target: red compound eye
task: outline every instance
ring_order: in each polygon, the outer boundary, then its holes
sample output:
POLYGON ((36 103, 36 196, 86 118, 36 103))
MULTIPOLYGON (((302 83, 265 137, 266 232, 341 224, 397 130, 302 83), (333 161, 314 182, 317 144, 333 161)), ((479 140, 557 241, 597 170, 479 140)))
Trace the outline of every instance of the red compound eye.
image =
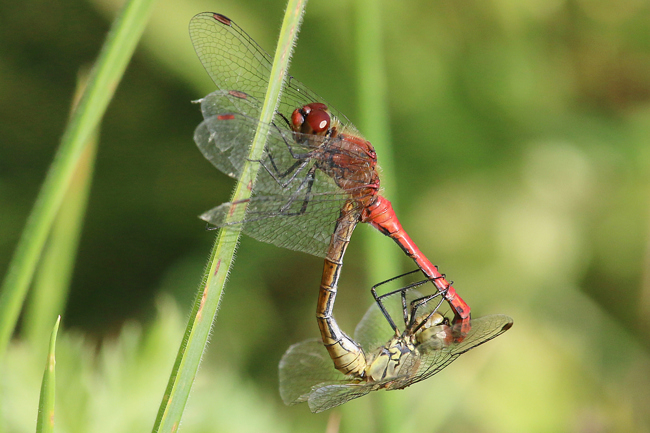
POLYGON ((301 126, 305 123, 305 119, 302 113, 301 113, 300 109, 297 109, 293 111, 291 118, 291 123, 295 130, 300 130, 301 126))
POLYGON ((303 107, 307 113, 312 110, 328 111, 326 110, 328 109, 326 105, 327 104, 322 103, 315 102, 313 103, 307 104, 307 105, 303 107))
MULTIPOLYGON (((306 119, 309 124, 312 130, 316 133, 320 133, 329 129, 330 123, 330 118, 329 114, 325 111, 319 109, 315 109, 310 112, 306 119)), ((319 105, 324 105, 323 103, 319 105)))

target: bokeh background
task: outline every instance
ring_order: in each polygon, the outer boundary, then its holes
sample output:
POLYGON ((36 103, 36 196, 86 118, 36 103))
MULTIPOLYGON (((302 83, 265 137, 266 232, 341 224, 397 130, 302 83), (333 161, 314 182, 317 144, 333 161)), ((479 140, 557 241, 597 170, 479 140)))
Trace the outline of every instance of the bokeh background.
MULTIPOLYGON (((277 364, 288 345, 318 335, 314 312, 322 260, 243 238, 181 430, 187 432, 328 431, 650 432, 650 258, 648 245, 650 181, 650 5, 644 0, 523 0, 462 1, 381 1, 388 108, 393 149, 389 157, 395 166, 394 187, 385 195, 397 204, 402 222, 423 251, 449 275, 475 314, 507 313, 515 319, 514 328, 500 338, 465 355, 438 376, 403 391, 370 395, 323 414, 311 415, 306 406, 284 407, 277 392, 277 364)), ((266 49, 272 52, 283 15, 283 1, 256 0, 211 2, 159 0, 144 36, 102 124, 95 174, 59 343, 57 421, 59 431, 147 431, 152 425, 214 236, 196 216, 229 198, 234 183, 204 160, 191 138, 201 118, 199 107, 190 103, 215 89, 193 51, 186 28, 192 15, 207 10, 221 12, 237 22, 266 49)), ((0 273, 4 273, 65 126, 79 70, 93 63, 121 0, 0 2, 0 273)), ((355 51, 355 22, 363 11, 351 2, 313 0, 309 3, 290 72, 355 121, 364 112, 357 99, 359 53, 355 51)), ((24 343, 19 329, 1 373, 1 426, 7 431, 33 431, 44 358, 39 350, 24 343)), ((369 286, 394 275, 367 266, 365 241, 378 233, 359 227, 346 257, 336 315, 344 329, 351 331, 371 301, 369 286)), ((398 257, 400 271, 414 268, 406 258, 398 257)), ((398 248, 387 238, 380 243, 387 252, 398 248)))

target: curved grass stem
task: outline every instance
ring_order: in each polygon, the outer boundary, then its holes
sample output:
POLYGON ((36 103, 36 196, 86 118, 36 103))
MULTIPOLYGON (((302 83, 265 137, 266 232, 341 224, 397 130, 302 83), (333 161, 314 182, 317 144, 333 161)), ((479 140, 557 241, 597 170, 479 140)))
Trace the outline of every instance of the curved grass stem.
MULTIPOLYGON (((241 232, 240 228, 228 228, 220 230, 210 256, 191 314, 152 432, 173 432, 177 430, 203 353, 205 349, 212 324, 217 314, 224 288, 241 232)), ((287 6, 270 77, 269 84, 261 114, 261 125, 270 123, 280 97, 295 42, 306 4, 306 0, 290 0, 287 6)), ((261 159, 267 136, 259 128, 255 134, 250 152, 230 202, 241 203, 250 197, 257 174, 258 162, 261 159)))

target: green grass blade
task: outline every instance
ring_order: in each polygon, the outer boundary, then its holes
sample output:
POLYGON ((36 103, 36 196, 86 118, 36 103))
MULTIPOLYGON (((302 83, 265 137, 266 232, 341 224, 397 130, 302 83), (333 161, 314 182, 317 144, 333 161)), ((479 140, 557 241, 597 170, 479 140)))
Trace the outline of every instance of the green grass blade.
MULTIPOLYGON (((381 185, 396 211, 399 207, 396 200, 398 196, 390 129, 386 67, 383 44, 384 40, 383 30, 384 26, 381 13, 384 4, 375 0, 357 0, 355 3, 357 75, 357 89, 359 112, 359 128, 375 147, 382 170, 381 185)), ((367 286, 379 282, 376 278, 388 278, 402 273, 402 253, 389 240, 373 231, 364 231, 364 246, 367 259, 367 275, 374 279, 367 286), (382 273, 380 277, 376 274, 379 269, 382 273)), ((392 393, 378 393, 372 398, 379 404, 375 407, 377 418, 377 431, 397 433, 403 429, 402 411, 399 402, 405 397, 392 393)))
MULTIPOLYGON (((40 264, 36 271, 33 288, 27 302, 23 323, 23 332, 26 339, 34 349, 44 346, 51 331, 51 324, 63 311, 68 293, 87 205, 93 173, 97 145, 98 133, 96 129, 87 143, 75 169, 71 183, 55 219, 51 234, 46 244, 40 264)), ((84 90, 88 78, 86 73, 79 81, 73 111, 84 90)))
POLYGON ((56 155, 29 217, 0 290, 0 360, 4 355, 14 329, 30 283, 54 220, 72 180, 74 170, 90 137, 97 127, 116 88, 141 35, 154 0, 132 0, 126 3, 114 23, 91 74, 87 88, 67 127, 56 155))
POLYGON ((54 431, 55 389, 55 353, 56 341, 60 320, 60 315, 56 321, 53 329, 51 335, 47 360, 42 382, 39 405, 36 430, 37 433, 50 433, 54 431))
MULTIPOLYGON (((200 289, 197 294, 193 309, 153 428, 153 432, 175 432, 178 428, 201 358, 206 346, 212 323, 216 315, 227 276, 231 266, 241 230, 233 229, 221 229, 218 235, 200 289)), ((270 77, 269 84, 261 114, 261 122, 270 123, 279 99, 291 56, 306 4, 306 0, 289 0, 286 10, 270 77)), ((249 198, 251 193, 250 185, 254 184, 259 164, 251 161, 260 161, 267 137, 258 130, 253 141, 248 159, 230 202, 236 203, 249 198)))

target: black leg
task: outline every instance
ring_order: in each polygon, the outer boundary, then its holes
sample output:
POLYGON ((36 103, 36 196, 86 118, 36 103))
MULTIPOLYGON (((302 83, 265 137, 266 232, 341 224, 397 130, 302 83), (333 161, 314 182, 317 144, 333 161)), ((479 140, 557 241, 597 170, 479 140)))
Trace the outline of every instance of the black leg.
POLYGON ((438 305, 431 311, 423 322, 421 322, 415 330, 411 330, 412 333, 416 332, 423 324, 427 320, 437 311, 444 300, 445 291, 439 291, 436 287, 436 291, 434 294, 421 297, 410 302, 410 307, 407 306, 406 295, 407 291, 444 277, 444 275, 437 278, 427 279, 415 282, 403 287, 379 296, 376 290, 379 286, 420 271, 420 269, 417 269, 395 277, 377 284, 371 288, 371 292, 380 309, 394 331, 398 332, 397 328, 392 318, 383 304, 383 299, 390 296, 400 293, 401 297, 403 317, 406 328, 409 329, 413 326, 417 317, 417 310, 428 303, 436 297, 441 297, 438 305))
POLYGON ((410 322, 408 327, 413 335, 427 322, 434 313, 436 313, 444 301, 444 297, 443 292, 437 292, 437 293, 420 298, 415 300, 411 302, 411 317, 410 322), (411 329, 414 324, 417 317, 417 309, 427 304, 436 297, 440 297, 439 301, 435 308, 421 321, 415 329, 411 329))
POLYGON ((281 213, 285 213, 288 209, 297 199, 301 195, 300 193, 306 186, 307 190, 304 196, 303 203, 299 212, 289 215, 300 215, 305 213, 308 204, 310 199, 311 191, 315 177, 316 167, 314 164, 309 170, 305 178, 297 189, 295 193, 291 196, 287 202, 280 210, 281 213))
MULTIPOLYGON (((405 273, 389 279, 379 283, 375 285, 371 288, 371 292, 375 300, 383 314, 395 332, 398 332, 397 328, 392 318, 387 311, 384 306, 382 300, 386 297, 394 294, 402 291, 402 300, 404 316, 404 323, 407 324, 407 310, 405 296, 404 294, 407 289, 413 287, 402 288, 380 296, 377 295, 376 289, 380 286, 391 282, 398 279, 412 274, 420 271, 420 269, 416 269, 416 270, 405 273)), ((422 284, 419 283, 414 283, 418 286, 422 284)))
POLYGON ((296 161, 291 167, 284 172, 280 173, 271 156, 269 154, 269 158, 273 167, 273 171, 262 161, 257 161, 274 180, 283 189, 287 187, 309 163, 309 159, 301 160, 296 161), (281 180, 293 171, 293 173, 290 178, 285 181, 281 180))

